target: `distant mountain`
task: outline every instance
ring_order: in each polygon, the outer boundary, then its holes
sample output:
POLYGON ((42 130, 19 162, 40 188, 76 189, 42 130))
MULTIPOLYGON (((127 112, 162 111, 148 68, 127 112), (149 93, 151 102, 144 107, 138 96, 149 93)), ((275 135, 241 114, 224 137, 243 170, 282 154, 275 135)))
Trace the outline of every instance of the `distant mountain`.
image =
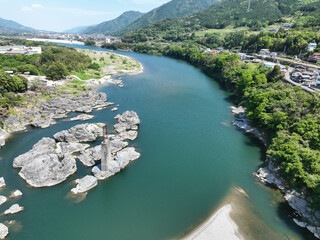
POLYGON ((113 32, 113 35, 123 35, 126 33, 134 31, 144 27, 150 24, 154 23, 170 18, 179 18, 199 11, 208 8, 219 0, 173 0, 147 13, 135 21, 131 24, 118 31, 113 32))
POLYGON ((38 30, 28 27, 22 25, 16 22, 11 20, 7 20, 2 18, 0 18, 0 34, 7 34, 22 33, 26 32, 27 33, 34 32, 38 32, 38 30))
POLYGON ((94 27, 92 26, 80 26, 78 27, 77 27, 63 31, 63 33, 81 33, 83 32, 90 27, 94 27))
POLYGON ((127 26, 133 22, 137 19, 144 15, 145 14, 137 11, 128 11, 126 12, 125 12, 115 19, 109 21, 103 22, 95 26, 92 26, 82 31, 82 33, 87 34, 92 34, 97 33, 104 34, 108 34, 112 32, 116 31, 127 26))

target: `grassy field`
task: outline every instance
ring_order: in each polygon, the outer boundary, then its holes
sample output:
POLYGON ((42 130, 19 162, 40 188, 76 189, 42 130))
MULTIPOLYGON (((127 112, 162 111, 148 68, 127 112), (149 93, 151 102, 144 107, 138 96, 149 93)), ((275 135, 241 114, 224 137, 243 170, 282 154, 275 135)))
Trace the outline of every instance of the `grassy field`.
POLYGON ((210 29, 199 31, 195 33, 196 35, 197 36, 202 37, 206 35, 204 34, 210 34, 217 33, 222 35, 226 35, 230 33, 240 31, 245 31, 249 29, 246 27, 235 28, 231 27, 226 27, 228 28, 220 29, 210 29))

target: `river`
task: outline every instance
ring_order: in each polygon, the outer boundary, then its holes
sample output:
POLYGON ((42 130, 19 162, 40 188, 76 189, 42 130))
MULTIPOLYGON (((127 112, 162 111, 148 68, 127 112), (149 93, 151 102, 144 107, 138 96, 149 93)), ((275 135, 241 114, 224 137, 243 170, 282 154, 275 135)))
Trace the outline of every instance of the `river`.
MULTIPOLYGON (((233 104, 228 100, 229 94, 220 88, 218 83, 187 63, 165 57, 126 52, 119 52, 135 59, 143 64, 144 70, 143 74, 122 76, 125 87, 110 86, 99 89, 108 95, 108 100, 120 105, 118 113, 128 110, 137 111, 141 121, 138 139, 133 144, 142 155, 140 159, 131 164, 128 168, 110 179, 99 183, 98 187, 90 191, 85 199, 78 203, 66 196, 74 185, 73 180, 90 173, 90 168, 85 168, 78 162, 78 172, 64 183, 54 187, 43 189, 30 188, 18 175, 18 171, 12 167, 13 158, 25 152, 44 136, 50 137, 55 133, 81 123, 61 121, 47 129, 31 129, 27 132, 15 134, 0 152, 0 175, 6 178, 7 186, 0 194, 7 195, 13 190, 19 189, 25 194, 17 202, 26 208, 22 213, 10 217, 0 216, 0 221, 13 220, 18 221, 10 230, 8 239, 21 240, 51 240, 70 239, 85 240, 89 239, 138 240, 179 239, 195 227, 222 203, 234 186, 241 186, 248 194, 247 204, 248 209, 242 212, 252 212, 268 229, 263 234, 266 239, 272 240, 272 236, 278 236, 277 239, 295 239, 299 240, 314 239, 311 234, 295 225, 288 215, 292 213, 286 204, 278 201, 279 194, 261 185, 251 174, 261 165, 265 154, 263 148, 255 139, 245 135, 231 124, 233 117, 229 107, 233 104)), ((107 109, 91 113, 96 117, 88 122, 102 122, 115 123, 114 117, 117 113, 107 109)), ((0 207, 2 212, 16 201, 11 201, 0 207)), ((78 47, 106 51, 99 48, 80 46, 78 47)), ((255 229, 246 229, 250 231, 260 231, 255 229)))

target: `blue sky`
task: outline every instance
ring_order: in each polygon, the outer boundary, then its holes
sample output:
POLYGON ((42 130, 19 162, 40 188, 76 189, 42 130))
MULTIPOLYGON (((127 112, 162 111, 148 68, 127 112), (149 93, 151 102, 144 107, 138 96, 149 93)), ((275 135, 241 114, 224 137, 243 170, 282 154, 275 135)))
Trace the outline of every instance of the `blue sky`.
POLYGON ((76 0, 27 0, 0 0, 0 17, 6 19, 17 21, 17 22, 26 26, 42 30, 61 31, 75 27, 91 25, 116 18, 122 13, 129 10, 133 10, 143 12, 147 12, 169 1, 170 0, 76 0))

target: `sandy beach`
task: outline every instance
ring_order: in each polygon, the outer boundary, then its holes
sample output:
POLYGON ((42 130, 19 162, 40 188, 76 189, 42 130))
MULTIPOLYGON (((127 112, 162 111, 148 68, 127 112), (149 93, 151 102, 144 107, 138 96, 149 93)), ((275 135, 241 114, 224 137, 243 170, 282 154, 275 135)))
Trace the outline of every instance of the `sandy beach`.
POLYGON ((232 219, 231 220, 230 213, 232 212, 232 208, 231 204, 227 204, 221 208, 211 217, 202 224, 190 234, 182 240, 244 240, 244 239, 239 232, 238 227, 232 219))

